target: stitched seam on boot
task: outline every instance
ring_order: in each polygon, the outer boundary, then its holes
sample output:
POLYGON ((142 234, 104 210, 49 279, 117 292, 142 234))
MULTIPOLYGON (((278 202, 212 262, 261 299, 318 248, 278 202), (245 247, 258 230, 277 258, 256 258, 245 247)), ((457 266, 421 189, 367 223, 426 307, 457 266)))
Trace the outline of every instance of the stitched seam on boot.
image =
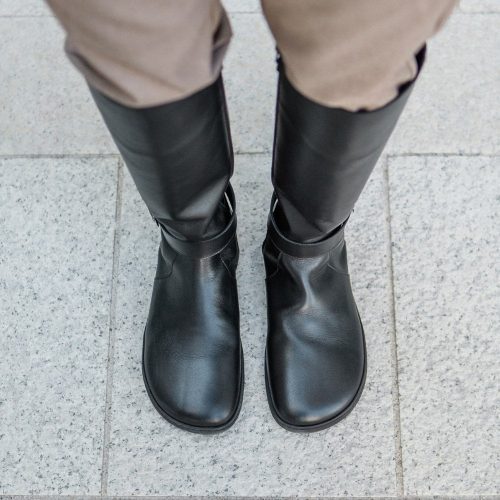
POLYGON ((171 262, 171 264, 170 271, 166 274, 160 276, 156 276, 154 279, 154 281, 158 281, 169 278, 172 274, 173 272, 174 264, 177 258, 177 254, 175 254, 171 262))
POLYGON ((276 264, 276 269, 269 275, 265 277, 266 281, 271 279, 272 278, 277 275, 280 269, 280 265, 282 258, 283 252, 280 251, 279 255, 278 256, 276 264))
POLYGON ((231 278, 235 281, 236 281, 236 273, 233 274, 226 263, 225 262, 222 257, 220 253, 219 252, 218 256, 223 265, 229 274, 231 278))
POLYGON ((343 272, 337 269, 329 264, 327 264, 328 269, 329 268, 337 274, 339 274, 345 276, 350 276, 350 274, 348 273, 343 272))
POLYGON ((336 273, 345 276, 350 276, 350 274, 339 270, 337 269, 328 262, 327 265, 328 269, 329 268, 336 273))

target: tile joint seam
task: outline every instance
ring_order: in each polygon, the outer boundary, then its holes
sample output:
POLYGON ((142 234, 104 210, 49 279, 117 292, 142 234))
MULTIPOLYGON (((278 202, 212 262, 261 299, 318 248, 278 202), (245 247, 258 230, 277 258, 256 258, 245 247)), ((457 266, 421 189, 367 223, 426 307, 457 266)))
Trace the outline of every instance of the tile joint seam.
POLYGON ((109 316, 108 346, 106 372, 105 410, 103 428, 103 440, 101 469, 100 488, 100 495, 103 496, 107 494, 107 490, 109 469, 109 452, 111 423, 113 376, 115 345, 116 315, 116 305, 120 249, 121 227, 122 197, 123 179, 123 162, 119 157, 117 163, 116 197, 115 204, 112 265, 109 316))
POLYGON ((197 500, 201 499, 226 500, 331 500, 374 500, 378 498, 381 500, 498 500, 498 494, 489 494, 479 494, 469 495, 465 494, 455 495, 413 495, 391 496, 332 496, 323 497, 305 496, 214 496, 181 496, 149 495, 77 495, 73 494, 67 495, 32 495, 0 494, 0 500, 5 499, 14 498, 17 500, 129 500, 186 500, 193 499, 197 500))
MULTIPOLYGON (((0 160, 19 159, 63 159, 68 158, 77 159, 96 158, 94 159, 122 158, 117 151, 116 153, 56 153, 52 154, 48 153, 44 154, 0 154, 0 160)), ((500 152, 496 153, 449 153, 429 153, 431 152, 424 153, 414 152, 416 153, 407 152, 393 153, 389 152, 382 155, 388 159, 397 158, 420 157, 458 157, 471 158, 476 157, 495 158, 500 157, 500 152)), ((270 156, 272 151, 236 151, 234 156, 270 156)))
POLYGON ((384 161, 383 176, 385 225, 387 241, 386 245, 387 253, 386 262, 388 271, 389 289, 390 331, 390 344, 392 364, 392 392, 394 432, 395 468, 397 495, 404 496, 404 481, 403 458, 401 432, 400 403, 399 374, 397 341, 396 322, 396 310, 394 284, 394 265, 392 251, 392 237, 391 218, 390 199, 389 176, 389 167, 390 157, 387 156, 384 161))

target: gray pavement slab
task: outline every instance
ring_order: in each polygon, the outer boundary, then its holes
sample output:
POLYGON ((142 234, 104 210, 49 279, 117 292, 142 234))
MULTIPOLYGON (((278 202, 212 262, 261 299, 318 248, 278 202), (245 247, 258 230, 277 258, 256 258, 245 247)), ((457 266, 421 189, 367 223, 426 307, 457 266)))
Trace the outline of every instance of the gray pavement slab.
POLYGON ((386 151, 395 154, 419 153, 496 154, 500 153, 500 108, 500 78, 497 61, 500 50, 500 16, 491 14, 464 14, 456 11, 443 30, 429 44, 426 64, 386 151))
POLYGON ((498 227, 500 216, 500 157, 395 157, 389 160, 390 199, 399 374, 401 429, 405 494, 417 495, 497 494, 500 490, 500 392, 500 351, 498 337, 500 330, 499 300, 500 294, 500 238, 498 227))
POLYGON ((386 251, 388 247, 384 206, 383 177, 380 171, 372 178, 355 213, 349 230, 354 287, 365 326, 370 354, 368 380, 360 403, 348 418, 330 430, 308 435, 298 435, 284 431, 272 419, 265 396, 263 362, 266 327, 263 265, 260 248, 263 239, 270 194, 270 157, 266 155, 243 155, 237 157, 235 178, 241 257, 238 274, 241 305, 242 340, 245 354, 246 382, 242 412, 236 424, 223 434, 209 437, 189 434, 170 425, 159 416, 149 401, 144 388, 141 373, 142 338, 156 262, 158 235, 127 174, 124 187, 117 302, 115 351, 111 421, 108 495, 183 495, 320 496, 383 495, 396 493, 394 424, 393 419, 390 302, 386 251))
POLYGON ((0 304, 0 350, 2 357, 0 365, 0 494, 99 494, 100 490, 112 269, 117 160, 90 158, 0 158, 0 304))
POLYGON ((44 154, 98 154, 115 152, 114 146, 93 103, 83 79, 70 64, 63 51, 64 36, 56 20, 51 17, 0 17, 0 45, 2 49, 0 60, 0 69, 2 92, 0 131, 0 155, 21 154, 25 155, 44 154))

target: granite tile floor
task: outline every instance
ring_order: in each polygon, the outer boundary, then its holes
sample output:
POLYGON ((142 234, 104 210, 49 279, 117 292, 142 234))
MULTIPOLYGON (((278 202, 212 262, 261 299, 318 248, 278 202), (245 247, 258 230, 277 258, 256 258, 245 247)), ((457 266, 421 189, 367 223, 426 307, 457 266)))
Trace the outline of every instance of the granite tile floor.
POLYGON ((241 258, 238 272, 247 386, 238 423, 224 434, 210 437, 187 434, 165 423, 152 407, 143 388, 140 365, 141 338, 150 297, 158 240, 157 232, 93 105, 83 82, 62 55, 62 32, 46 7, 38 1, 0 0, 0 306, 0 497, 5 498, 186 497, 419 498, 500 499, 500 265, 500 76, 497 63, 500 50, 500 9, 497 0, 464 0, 444 31, 431 44, 426 68, 397 130, 356 207, 347 232, 353 285, 367 333, 369 371, 364 395, 350 417, 329 430, 307 436, 288 433, 275 424, 267 407, 262 366, 266 325, 263 266, 260 252, 271 190, 270 167, 275 88, 274 46, 255 0, 226 0, 236 36, 224 67, 236 155, 234 183, 237 196, 241 258))

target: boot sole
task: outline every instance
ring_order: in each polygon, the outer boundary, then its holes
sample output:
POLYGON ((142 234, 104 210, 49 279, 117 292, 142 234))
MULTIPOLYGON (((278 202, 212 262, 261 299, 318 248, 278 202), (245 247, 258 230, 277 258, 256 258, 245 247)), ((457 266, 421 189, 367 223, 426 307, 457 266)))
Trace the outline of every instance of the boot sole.
POLYGON ((336 424, 348 416, 357 404, 363 391, 366 379, 367 367, 367 357, 366 344, 364 330, 362 323, 361 322, 362 331, 364 358, 364 363, 362 379, 355 395, 353 399, 347 407, 340 413, 334 417, 325 421, 311 425, 293 425, 283 420, 279 415, 273 400, 269 383, 267 349, 266 347, 265 360, 265 380, 266 392, 269 406, 273 417, 278 424, 285 429, 291 432, 300 433, 304 433, 317 432, 328 428, 336 424))
POLYGON ((220 426, 195 426, 181 421, 166 413, 156 400, 150 388, 146 375, 144 367, 144 339, 143 337, 142 368, 142 372, 144 384, 148 395, 154 407, 163 418, 173 425, 183 430, 194 433, 207 435, 220 433, 228 429, 234 424, 238 417, 241 409, 244 389, 244 359, 242 346, 240 346, 240 357, 241 361, 240 374, 240 385, 237 406, 233 415, 227 422, 220 426))

